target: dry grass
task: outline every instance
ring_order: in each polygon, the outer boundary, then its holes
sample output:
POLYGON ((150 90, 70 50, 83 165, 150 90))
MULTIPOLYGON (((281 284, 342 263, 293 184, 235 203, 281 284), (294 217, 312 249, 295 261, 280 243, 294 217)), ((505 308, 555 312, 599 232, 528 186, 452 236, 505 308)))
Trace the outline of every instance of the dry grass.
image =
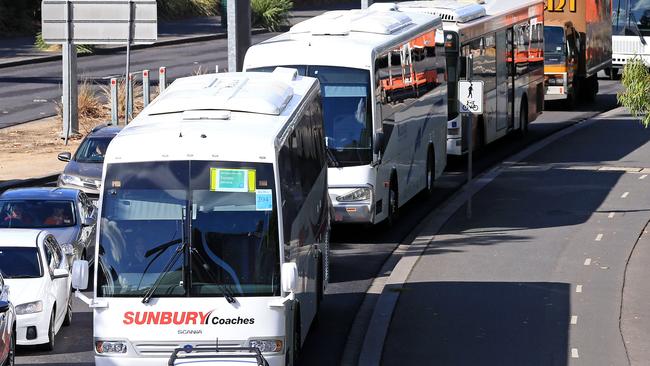
MULTIPOLYGON (((81 138, 86 135, 96 126, 110 121, 111 117, 111 108, 110 99, 111 97, 110 86, 101 85, 99 94, 97 94, 91 82, 85 80, 79 85, 78 94, 78 108, 79 130, 80 135, 72 138, 81 138)), ((124 79, 118 81, 118 117, 121 124, 125 120, 126 110, 126 103, 125 98, 126 92, 124 79)), ((133 88, 134 100, 134 106, 133 117, 137 116, 144 108, 143 93, 143 88, 141 83, 136 81, 133 88)), ((62 104, 56 102, 57 122, 62 124, 62 104)), ((158 88, 152 88, 151 97, 152 101, 158 94, 158 88)))

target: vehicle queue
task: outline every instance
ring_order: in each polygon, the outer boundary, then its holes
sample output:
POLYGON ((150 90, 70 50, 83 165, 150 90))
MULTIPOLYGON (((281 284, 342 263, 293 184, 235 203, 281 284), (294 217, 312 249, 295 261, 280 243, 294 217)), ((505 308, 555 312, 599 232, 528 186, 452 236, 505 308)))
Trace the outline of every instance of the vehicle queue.
MULTIPOLYGON (((242 357, 260 365, 294 365, 329 280, 329 240, 331 223, 395 223, 399 208, 420 192, 431 192, 450 155, 462 155, 513 132, 524 133, 544 107, 544 2, 529 0, 508 4, 494 0, 484 2, 429 1, 371 5, 367 10, 331 11, 294 26, 287 32, 250 48, 244 61, 246 72, 201 75, 176 80, 111 141, 103 162, 97 210, 77 205, 81 215, 69 220, 96 230, 96 244, 83 256, 67 239, 58 244, 42 217, 40 230, 24 232, 34 239, 0 248, 0 260, 4 251, 31 248, 32 277, 66 281, 67 298, 53 294, 46 303, 14 299, 19 343, 30 325, 21 324, 21 312, 44 313, 33 341, 53 348, 54 334, 71 319, 62 309, 69 305, 70 289, 86 290, 92 270, 93 296, 77 295, 93 309, 95 362, 99 365, 172 365, 179 359, 207 358, 226 363, 242 357), (484 82, 484 113, 480 116, 460 116, 457 81, 471 77, 484 82), (472 73, 464 67, 471 56, 472 73), (475 143, 468 144, 468 127, 475 143), (67 259, 75 260, 70 270, 67 259)), ((14 213, 9 207, 2 214, 11 228, 14 213)), ((19 233, 13 229, 0 232, 2 238, 19 233)), ((69 186, 77 180, 68 178, 59 182, 69 186)))

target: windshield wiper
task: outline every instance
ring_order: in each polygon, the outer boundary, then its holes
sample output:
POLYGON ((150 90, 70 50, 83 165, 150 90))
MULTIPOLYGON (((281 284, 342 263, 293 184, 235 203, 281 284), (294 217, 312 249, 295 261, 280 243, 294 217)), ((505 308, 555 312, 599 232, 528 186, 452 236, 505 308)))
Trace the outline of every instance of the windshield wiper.
POLYGON ((203 268, 206 272, 211 278, 214 283, 221 292, 228 303, 232 304, 236 302, 233 291, 228 287, 222 284, 217 280, 207 264, 207 262, 196 248, 192 247, 190 250, 190 253, 197 256, 197 257, 201 262, 203 268))
POLYGON ((162 271, 154 283, 145 293, 142 299, 142 303, 148 303, 164 277, 171 269, 178 259, 182 254, 184 250, 186 245, 184 241, 177 247, 175 252, 166 264, 162 271))
POLYGON ((633 33, 637 35, 639 38, 642 44, 645 45, 647 44, 645 40, 639 27, 638 27, 636 19, 633 13, 630 13, 629 16, 632 19, 629 19, 627 23, 629 24, 633 24, 634 27, 629 27, 633 33))
POLYGON ((327 155, 330 161, 334 167, 339 167, 340 165, 339 161, 336 158, 334 154, 329 147, 326 146, 326 149, 327 155))
POLYGON ((15 275, 13 276, 6 276, 3 278, 8 279, 19 279, 34 278, 38 278, 38 276, 32 275, 15 275))

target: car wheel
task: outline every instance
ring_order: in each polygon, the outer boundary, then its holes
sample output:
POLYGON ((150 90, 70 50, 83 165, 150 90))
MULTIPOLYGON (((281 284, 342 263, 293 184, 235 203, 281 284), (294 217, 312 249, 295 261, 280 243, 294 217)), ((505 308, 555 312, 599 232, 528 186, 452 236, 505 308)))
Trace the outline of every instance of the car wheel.
POLYGON ((15 326, 14 324, 10 338, 10 343, 8 352, 7 357, 5 361, 4 366, 14 366, 15 364, 15 357, 16 341, 16 337, 15 326))
POLYGON ((46 350, 50 351, 54 350, 55 344, 55 308, 53 308, 50 319, 50 322, 48 332, 48 343, 45 344, 44 347, 46 350))
POLYGON ((71 324, 72 320, 72 315, 73 317, 72 310, 72 293, 69 298, 67 306, 67 310, 63 321, 63 326, 68 326, 71 324))

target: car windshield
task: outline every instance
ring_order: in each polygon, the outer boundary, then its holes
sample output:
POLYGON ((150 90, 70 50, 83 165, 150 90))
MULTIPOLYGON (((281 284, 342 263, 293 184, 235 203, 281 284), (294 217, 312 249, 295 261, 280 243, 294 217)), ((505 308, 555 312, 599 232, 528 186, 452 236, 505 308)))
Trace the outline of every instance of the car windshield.
POLYGON ((0 250, 0 269, 5 279, 20 278, 37 278, 43 275, 40 264, 37 249, 30 247, 2 247, 0 250))
POLYGON ((141 297, 159 281, 152 297, 196 297, 221 296, 225 293, 231 293, 235 296, 279 296, 279 251, 273 168, 271 164, 197 161, 159 162, 110 164, 107 168, 100 225, 98 283, 98 296, 111 297, 141 297), (163 270, 169 264, 170 270, 163 270), (173 258, 177 250, 180 254, 173 258))
MULTIPOLYGON (((342 67, 293 65, 288 67, 297 69, 300 75, 318 78, 321 86, 321 92, 323 103, 323 119, 327 146, 333 154, 340 165, 357 165, 370 163, 372 159, 372 118, 370 92, 370 72, 366 70, 342 67)), ((253 68, 248 71, 272 72, 276 66, 269 67, 253 68)))
POLYGON ((0 200, 0 227, 7 228, 57 228, 74 226, 76 222, 74 205, 74 201, 54 200, 0 200))
POLYGON ((564 54, 566 46, 565 41, 564 30, 562 27, 546 26, 545 25, 544 30, 545 61, 550 62, 555 62, 560 63, 564 61, 564 54))
POLYGON ((650 36, 650 0, 615 0, 612 7, 613 31, 613 35, 635 35, 650 36), (628 1, 629 1, 629 13, 627 10, 628 1))
POLYGON ((78 162, 85 163, 103 163, 106 150, 109 144, 113 137, 92 137, 84 140, 77 150, 75 154, 74 160, 78 162))

